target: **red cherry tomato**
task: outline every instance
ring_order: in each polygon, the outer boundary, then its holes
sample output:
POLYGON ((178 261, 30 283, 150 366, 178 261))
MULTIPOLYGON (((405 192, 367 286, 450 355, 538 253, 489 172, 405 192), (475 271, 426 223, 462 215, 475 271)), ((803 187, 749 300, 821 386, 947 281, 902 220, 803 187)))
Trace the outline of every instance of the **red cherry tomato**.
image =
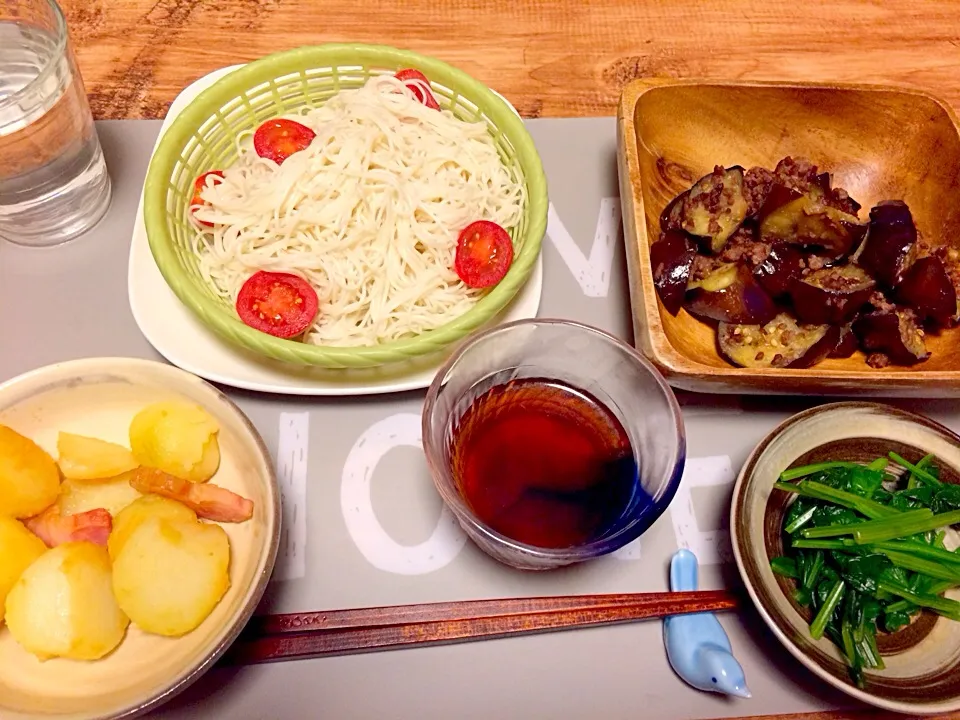
POLYGON ((500 226, 494 222, 482 220, 469 224, 459 235, 455 258, 455 272, 465 284, 473 288, 484 288, 493 286, 500 282, 508 271, 513 259, 513 245, 509 234, 500 226))
POLYGON ((255 150, 260 157, 270 159, 281 165, 291 155, 307 148, 315 137, 316 133, 308 127, 292 120, 284 119, 275 119, 264 122, 255 132, 253 140, 255 150))
POLYGON ((242 321, 252 328, 280 338, 291 338, 303 333, 310 325, 318 313, 318 298, 314 289, 303 279, 293 274, 259 271, 248 278, 241 288, 236 303, 236 309, 242 321))
MULTIPOLYGON (((221 170, 213 170, 202 174, 196 178, 194 185, 194 193, 191 202, 191 211, 193 212, 197 206, 207 205, 206 201, 201 196, 202 190, 207 186, 206 179, 210 176, 218 177, 222 179, 224 176, 221 170)), ((199 224, 206 227, 213 227, 213 223, 200 220, 194 217, 194 220, 199 224)))
POLYGON ((401 69, 395 75, 407 88, 411 90, 420 102, 429 108, 439 110, 439 105, 429 88, 429 82, 426 76, 418 70, 414 69, 401 69))

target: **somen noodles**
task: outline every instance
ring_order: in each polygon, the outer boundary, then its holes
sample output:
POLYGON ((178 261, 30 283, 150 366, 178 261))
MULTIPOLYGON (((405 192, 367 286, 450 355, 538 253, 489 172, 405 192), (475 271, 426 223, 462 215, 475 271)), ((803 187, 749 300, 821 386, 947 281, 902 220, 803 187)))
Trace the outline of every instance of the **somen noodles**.
POLYGON ((476 220, 489 220, 508 230, 519 224, 525 200, 524 184, 503 164, 486 123, 461 121, 450 112, 433 109, 418 99, 424 90, 391 76, 374 76, 358 89, 341 91, 320 107, 287 116, 316 133, 309 145, 277 162, 256 154, 252 131, 237 137, 237 160, 232 166, 203 176, 192 208, 198 227, 193 243, 202 275, 221 296, 235 302, 242 285, 257 271, 290 273, 305 279, 317 293, 320 311, 302 338, 309 343, 339 346, 367 346, 415 335, 441 326, 469 310, 485 290, 468 287, 454 271, 458 234, 476 220))

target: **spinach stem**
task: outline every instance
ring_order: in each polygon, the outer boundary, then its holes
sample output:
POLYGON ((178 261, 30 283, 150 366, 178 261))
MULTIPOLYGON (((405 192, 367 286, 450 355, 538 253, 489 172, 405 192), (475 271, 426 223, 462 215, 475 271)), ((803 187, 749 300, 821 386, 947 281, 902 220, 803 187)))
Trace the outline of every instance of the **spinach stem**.
POLYGON ((938 563, 911 555, 895 551, 881 549, 880 552, 888 557, 896 566, 934 578, 951 581, 960 584, 960 568, 946 567, 938 563))
POLYGON ((928 509, 923 509, 905 512, 898 517, 875 520, 859 524, 846 526, 854 528, 854 540, 859 544, 870 544, 909 536, 930 531, 960 523, 960 510, 952 511, 935 515, 928 509))
POLYGON ((898 510, 875 501, 813 481, 803 480, 797 484, 786 482, 776 482, 773 488, 815 499, 826 501, 853 510, 871 519, 877 519, 895 516, 901 514, 898 510))
POLYGON ((960 621, 960 602, 953 600, 930 595, 922 595, 914 593, 899 584, 886 581, 881 581, 877 584, 880 589, 909 601, 915 605, 929 608, 951 619, 960 621))
MULTIPOLYGON (((929 586, 926 590, 926 595, 938 596, 945 591, 957 586, 958 583, 945 580, 939 580, 929 586)), ((887 605, 886 613, 907 611, 912 609, 916 610, 916 605, 908 600, 901 600, 887 605)))
POLYGON ((780 480, 784 482, 789 482, 819 472, 826 470, 840 468, 854 468, 863 466, 854 462, 836 461, 826 462, 810 464, 786 470, 780 474, 780 480))
POLYGON ((853 546, 841 540, 821 540, 795 539, 792 543, 792 547, 799 549, 817 549, 822 550, 845 551, 853 552, 853 546))
POLYGON ((951 566, 957 566, 960 570, 960 554, 942 549, 921 542, 909 540, 883 541, 871 544, 869 548, 880 550, 890 550, 912 555, 951 566))
MULTIPOLYGON (((916 467, 920 469, 924 469, 929 466, 933 458, 932 453, 925 456, 917 463, 916 467)), ((907 489, 914 489, 918 484, 918 479, 914 472, 911 471, 908 478, 907 489)))
POLYGON ((843 581, 838 579, 831 588, 822 606, 818 612, 810 626, 810 633, 812 638, 816 640, 821 639, 828 624, 832 618, 843 596, 846 587, 843 581))
POLYGON ((921 467, 910 463, 896 453, 892 451, 888 455, 894 462, 911 471, 911 475, 924 482, 932 486, 937 486, 942 485, 940 481, 921 467))

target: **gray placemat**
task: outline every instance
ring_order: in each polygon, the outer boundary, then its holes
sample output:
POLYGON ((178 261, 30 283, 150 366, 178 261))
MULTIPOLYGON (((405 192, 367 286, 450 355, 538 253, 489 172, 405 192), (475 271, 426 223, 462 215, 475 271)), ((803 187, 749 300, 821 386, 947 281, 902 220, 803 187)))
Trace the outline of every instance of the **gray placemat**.
MULTIPOLYGON (((361 398, 296 398, 227 390, 257 426, 277 459, 288 493, 283 558, 259 612, 284 612, 503 596, 657 590, 666 589, 666 561, 679 545, 692 547, 703 560, 702 586, 715 589, 737 581, 729 557, 726 518, 732 479, 751 448, 780 420, 816 402, 808 399, 679 394, 688 434, 689 464, 675 504, 638 543, 607 559, 546 574, 523 574, 502 567, 463 541, 432 489, 417 442, 423 391, 361 398)), ((666 720, 809 711, 851 704, 790 659, 752 611, 722 617, 755 698, 735 701, 690 690, 673 675, 664 656, 660 622, 461 645, 215 671, 155 715, 174 718, 501 718, 662 718, 666 720)), ((0 243, 0 381, 42 365, 73 358, 114 355, 161 359, 139 332, 127 303, 127 252, 140 189, 160 122, 114 121, 97 124, 115 188, 111 212, 97 228, 70 245, 49 250, 25 250, 0 243)), ((533 120, 528 124, 544 160, 553 208, 544 245, 544 288, 540 316, 565 317, 592 324, 629 339, 631 326, 617 193, 613 119, 533 120)), ((957 428, 960 420, 951 402, 897 403, 957 428)))

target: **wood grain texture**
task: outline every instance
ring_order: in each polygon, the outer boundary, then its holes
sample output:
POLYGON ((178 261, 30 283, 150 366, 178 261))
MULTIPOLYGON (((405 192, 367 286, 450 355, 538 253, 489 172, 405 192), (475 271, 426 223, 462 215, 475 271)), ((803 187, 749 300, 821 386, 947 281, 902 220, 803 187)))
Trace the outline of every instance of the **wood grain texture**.
POLYGON ((738 596, 722 591, 645 593, 468 601, 269 616, 252 621, 220 662, 226 665, 241 665, 484 640, 614 624, 681 614, 736 609, 739 604, 738 596))
POLYGON ((954 82, 960 68, 960 17, 952 0, 813 0, 801 3, 782 0, 691 2, 684 0, 594 0, 590 2, 525 0, 324 0, 62 0, 97 119, 160 118, 180 88, 213 69, 301 45, 350 41, 383 43, 409 48, 450 62, 505 94, 527 118, 613 115, 621 87, 634 78, 651 76, 901 83, 932 90, 960 107, 960 84, 954 82))
POLYGON ((936 397, 960 395, 960 327, 927 336, 928 361, 909 367, 891 365, 881 370, 869 368, 861 351, 845 359, 827 359, 809 368, 736 368, 718 353, 715 329, 682 310, 674 317, 662 305, 654 287, 650 248, 661 233, 660 215, 670 201, 716 165, 773 167, 786 155, 810 159, 868 208, 883 200, 901 199, 908 203, 918 230, 930 246, 956 247, 960 226, 960 213, 951 209, 960 192, 960 135, 953 110, 926 93, 859 85, 739 82, 709 83, 679 80, 637 79, 624 89, 618 114, 618 132, 621 196, 624 202, 625 234, 637 347, 679 388, 702 392, 759 393, 936 397))

